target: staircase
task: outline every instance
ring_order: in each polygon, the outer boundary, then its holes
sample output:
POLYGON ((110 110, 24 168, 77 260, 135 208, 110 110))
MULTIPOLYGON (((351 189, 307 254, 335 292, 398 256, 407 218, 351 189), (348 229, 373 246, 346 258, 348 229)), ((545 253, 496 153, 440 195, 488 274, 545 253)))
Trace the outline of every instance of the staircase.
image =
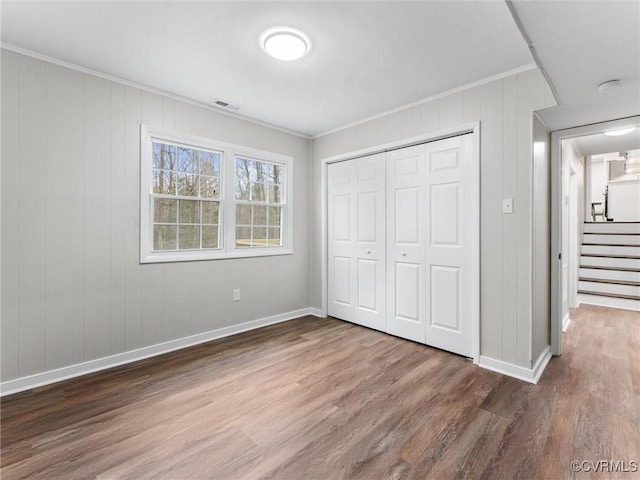
POLYGON ((578 291, 581 303, 593 304, 640 311, 640 222, 584 222, 584 229, 579 274, 578 291))

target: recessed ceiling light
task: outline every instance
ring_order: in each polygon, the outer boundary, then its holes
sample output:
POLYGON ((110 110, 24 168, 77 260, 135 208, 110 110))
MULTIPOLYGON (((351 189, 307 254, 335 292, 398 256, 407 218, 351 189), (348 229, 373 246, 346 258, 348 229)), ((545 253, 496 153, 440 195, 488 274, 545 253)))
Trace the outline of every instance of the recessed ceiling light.
POLYGON ((629 127, 631 128, 626 128, 617 130, 613 130, 604 132, 605 135, 610 136, 618 136, 625 135, 632 132, 636 130, 636 127, 629 127))
POLYGON ((280 60, 287 61, 297 60, 307 54, 310 48, 310 42, 308 38, 304 33, 289 27, 278 27, 265 31, 260 39, 262 47, 266 53, 275 58, 280 60))

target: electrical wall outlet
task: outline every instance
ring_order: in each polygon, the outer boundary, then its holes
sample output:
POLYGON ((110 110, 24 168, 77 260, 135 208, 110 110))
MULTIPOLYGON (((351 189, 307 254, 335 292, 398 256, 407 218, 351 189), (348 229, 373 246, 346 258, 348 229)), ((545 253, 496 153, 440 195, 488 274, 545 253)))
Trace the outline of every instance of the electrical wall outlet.
POLYGON ((233 302, 237 302, 240 301, 240 289, 234 289, 232 293, 232 300, 233 302))

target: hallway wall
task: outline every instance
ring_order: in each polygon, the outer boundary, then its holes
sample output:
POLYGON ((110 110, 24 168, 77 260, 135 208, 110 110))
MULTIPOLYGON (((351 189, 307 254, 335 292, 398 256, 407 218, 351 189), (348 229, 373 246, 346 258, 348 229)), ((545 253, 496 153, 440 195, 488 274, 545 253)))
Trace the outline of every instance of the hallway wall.
MULTIPOLYGON (((562 146, 562 196, 565 200, 562 207, 562 237, 563 241, 562 252, 566 252, 562 259, 562 279, 561 314, 563 323, 569 318, 571 295, 569 288, 571 284, 570 279, 571 275, 577 276, 577 268, 579 264, 579 255, 586 212, 590 212, 591 193, 585 186, 585 168, 584 161, 571 140, 564 140, 562 146), (573 170, 578 179, 578 204, 576 208, 578 213, 577 217, 572 218, 569 210, 571 170, 573 170), (575 244, 570 248, 569 222, 572 222, 576 232, 575 244)), ((586 218, 590 221, 590 216, 586 218)))

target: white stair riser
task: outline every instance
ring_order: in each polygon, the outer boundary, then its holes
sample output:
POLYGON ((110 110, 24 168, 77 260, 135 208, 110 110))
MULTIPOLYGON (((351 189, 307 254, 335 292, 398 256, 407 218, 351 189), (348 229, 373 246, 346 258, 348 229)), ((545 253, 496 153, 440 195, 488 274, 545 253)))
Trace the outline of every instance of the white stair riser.
POLYGON ((621 256, 640 257, 640 247, 618 246, 611 246, 589 245, 582 245, 582 254, 610 255, 617 256, 621 256))
POLYGON ((580 268, 579 275, 582 278, 588 278, 619 281, 634 282, 640 283, 640 271, 626 271, 608 270, 598 269, 580 268))
POLYGON ((606 294, 607 293, 619 295, 640 297, 640 286, 611 284, 592 282, 578 281, 578 289, 582 291, 587 291, 589 292, 606 294))
POLYGON ((636 235, 615 235, 593 234, 585 234, 583 237, 583 243, 588 244, 595 244, 618 245, 631 245, 640 246, 640 234, 636 235))
POLYGON ((640 300, 620 298, 585 294, 579 294, 579 302, 585 304, 589 304, 615 308, 620 308, 630 310, 640 311, 640 300))
POLYGON ((596 257, 582 256, 580 263, 581 265, 586 267, 591 266, 595 266, 617 268, 640 269, 640 259, 611 258, 609 257, 596 257))
POLYGON ((640 223, 626 223, 604 222, 598 222, 594 223, 585 223, 583 227, 583 233, 602 233, 607 234, 630 233, 640 234, 640 223))

